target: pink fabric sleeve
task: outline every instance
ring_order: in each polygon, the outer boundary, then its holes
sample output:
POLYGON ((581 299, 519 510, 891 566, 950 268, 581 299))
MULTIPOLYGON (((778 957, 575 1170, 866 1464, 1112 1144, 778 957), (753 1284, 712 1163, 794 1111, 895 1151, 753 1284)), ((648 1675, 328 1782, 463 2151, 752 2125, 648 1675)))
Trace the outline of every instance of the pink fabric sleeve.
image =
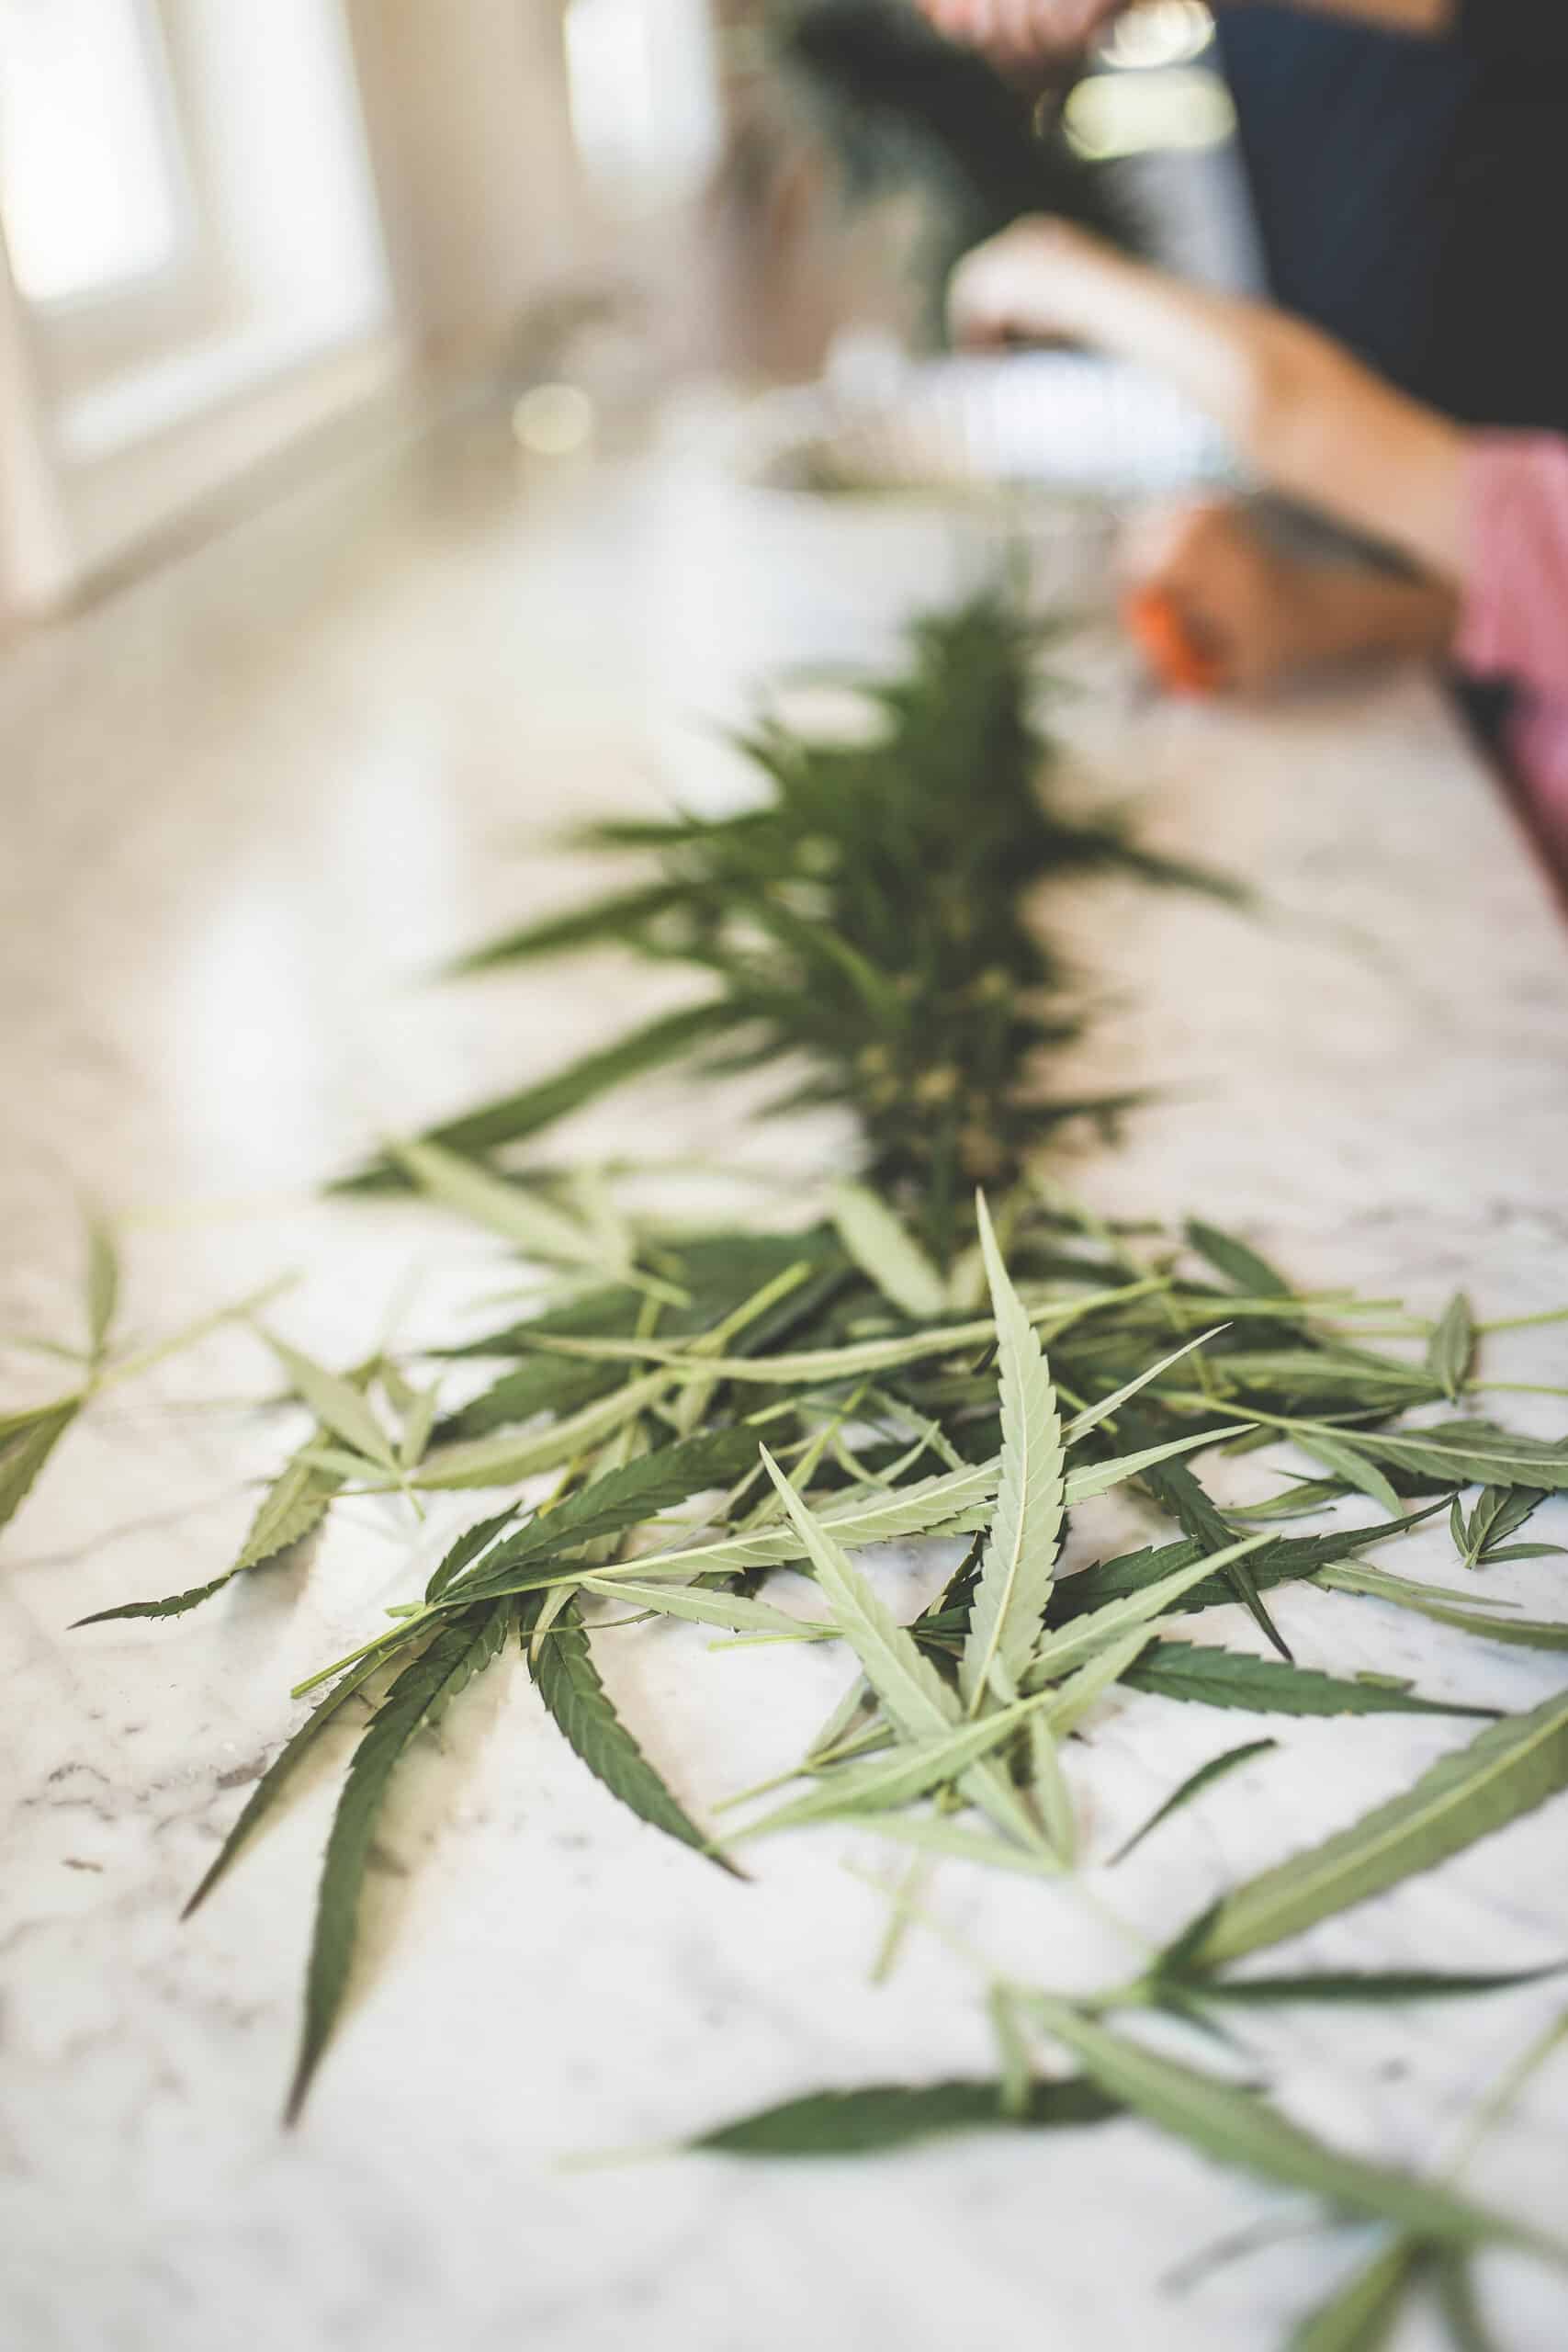
POLYGON ((1568 439, 1547 434, 1485 433, 1472 439, 1468 464, 1467 497, 1469 558, 1462 616, 1454 654, 1461 667, 1481 677, 1512 680, 1557 703, 1568 698, 1568 439))

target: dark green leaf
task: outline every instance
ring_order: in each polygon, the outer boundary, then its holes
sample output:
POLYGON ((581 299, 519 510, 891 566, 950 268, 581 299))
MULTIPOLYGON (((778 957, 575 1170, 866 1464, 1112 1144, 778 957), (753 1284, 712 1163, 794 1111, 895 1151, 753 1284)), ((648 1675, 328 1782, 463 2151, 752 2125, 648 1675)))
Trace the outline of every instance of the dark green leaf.
POLYGON ((1189 1220, 1184 1230, 1190 1245, 1243 1294, 1252 1296, 1292 1296, 1291 1285, 1277 1270, 1243 1242, 1211 1225, 1198 1220, 1189 1220))
MULTIPOLYGON (((1317 1576, 1383 1540, 1408 1532, 1422 1515, 1414 1513, 1403 1520, 1363 1529, 1342 1528, 1320 1536, 1280 1538, 1247 1563, 1261 1590, 1317 1576)), ((1055 1621, 1068 1620, 1155 1582, 1200 1555, 1200 1546, 1186 1541, 1127 1555, 1057 1582, 1052 1613, 1055 1621)), ((1192 1588, 1183 1602, 1183 1611, 1220 1605, 1236 1598, 1223 1577, 1192 1588)))
MULTIPOLYGON (((547 1079, 431 1129, 424 1138, 457 1154, 483 1154, 535 1135, 616 1086, 684 1057, 691 1049, 735 1028, 741 1017, 727 1001, 717 1000, 659 1017, 607 1047, 592 1052, 547 1079)), ((337 1190, 383 1189, 406 1184, 407 1179, 380 1159, 338 1185, 337 1190)))
POLYGON ((120 1621, 175 1618, 188 1612, 222 1590, 241 1574, 269 1564, 303 1541, 321 1523, 342 1483, 340 1477, 306 1458, 309 1447, 288 1464, 259 1506, 239 1555, 229 1569, 201 1586, 161 1599, 123 1604, 75 1621, 78 1626, 120 1621))
POLYGON ((436 1433, 442 1444, 470 1440, 525 1422, 545 1412, 565 1416, 603 1396, 620 1385, 625 1375, 623 1367, 572 1363, 558 1359, 534 1357, 503 1376, 468 1404, 443 1420, 436 1433))
POLYGON ((389 1660, 384 1653, 358 1662, 332 1687, 278 1753, 255 1787, 215 1859, 186 1904, 181 1917, 188 1918, 216 1887, 265 1815, 270 1811, 293 1771, 348 1700, 381 1673, 389 1660))
POLYGON ((659 1448, 604 1475, 547 1510, 537 1513, 514 1535, 499 1544, 477 1569, 447 1578, 459 1600, 512 1591, 521 1568, 643 1523, 701 1491, 732 1483, 758 1464, 760 1441, 756 1430, 742 1425, 659 1448))
POLYGON ((1433 2267, 1433 2280, 1438 2307, 1455 2352, 1499 2352, 1499 2347, 1485 2325, 1475 2294, 1472 2267, 1469 2259, 1458 2249, 1448 2249, 1439 2254, 1433 2267))
POLYGON ((588 1637, 573 1607, 557 1619, 549 1638, 539 1645, 537 1657, 528 1653, 529 1669, 545 1704, 576 1753, 605 1788, 637 1816, 739 1877, 745 1873, 690 1818, 621 1721, 594 1666, 588 1637))
POLYGON ((1111 1858, 1111 1864, 1121 1861, 1146 1838, 1153 1830, 1215 1782, 1248 1760, 1279 1746, 1276 1740, 1267 1737, 1241 1745, 1209 1760, 1187 1778, 1111 1858))
POLYGON ((457 1538, 427 1582, 425 1600, 432 1603, 444 1596, 452 1583, 482 1556, 493 1541, 516 1516, 515 1506, 511 1506, 470 1527, 457 1538))
POLYGON ((1405 1690, 1333 1677, 1317 1671, 1213 1646, 1161 1640, 1153 1643, 1123 1678, 1126 1686, 1170 1699, 1260 1713, 1312 1716, 1360 1715, 1402 1713, 1472 1717, 1494 1714, 1495 1710, 1427 1700, 1405 1690))
POLYGON ((1104 2120, 1120 2111, 1116 2101, 1085 2080, 1032 2083, 1023 2113, 1009 2113, 1002 2105, 999 2081, 946 2081, 921 2086, 880 2084, 854 2090, 822 2092, 790 2100, 722 2126, 687 2143, 692 2150, 758 2157, 841 2157, 886 2153, 926 2139, 973 2131, 1076 2128, 1104 2120))
POLYGON ((1253 1505, 1227 1506, 1227 1516, 1232 1519, 1287 1519, 1313 1515, 1341 1499, 1349 1489, 1342 1479, 1318 1480, 1300 1479, 1273 1496, 1253 1505))
POLYGON ((52 1453, 80 1410, 81 1399, 72 1398, 44 1408, 15 1413, 0 1419, 0 1529, 15 1516, 52 1453))
POLYGON ((1482 1490, 1466 1523, 1461 1502, 1456 1496, 1450 1519, 1450 1532, 1463 1566, 1471 1568, 1509 1557, 1541 1555, 1541 1550, 1532 1547, 1497 1548, 1506 1545, 1506 1539, 1524 1526, 1545 1498, 1544 1491, 1534 1487, 1490 1486, 1482 1490))
MULTIPOLYGON (((1313 1972, 1244 1979, 1205 1977, 1190 1981, 1203 1998, 1267 2006, 1292 2002, 1378 2003, 1473 1996, 1533 1984, 1562 1973, 1568 1962, 1540 1968, 1505 1973, 1374 1972, 1313 1972)), ((1179 1974, 1171 1981, 1179 1984, 1186 1981, 1179 1974)), ((1168 1971, 1160 1970, 1160 1981, 1167 1981, 1168 1971)))
POLYGON ((505 1633, 510 1613, 506 1608, 480 1607, 445 1625, 419 1657, 398 1676, 355 1749, 327 1844, 308 1973, 301 2045, 286 2112, 290 2122, 299 2117, 339 2012, 352 1964, 362 1888, 376 1827, 394 1770, 413 1740, 495 1656, 505 1633))
MULTIPOLYGON (((1143 1482, 1175 1517, 1186 1534, 1206 1555, 1234 1549, 1235 1537, 1187 1464, 1173 1460, 1149 1468, 1143 1482)), ((1242 1601, 1279 1656, 1289 1663, 1292 1655, 1260 1598, 1256 1566, 1258 1555, 1235 1563, 1224 1573, 1232 1597, 1242 1601)), ((1138 1435, 1138 1426, 1129 1420, 1129 1434, 1138 1435)))
POLYGON ((583 905, 517 928, 462 956, 446 967, 446 977, 460 978, 506 965, 606 944, 624 946, 642 924, 680 905, 687 896, 682 885, 660 883, 600 898, 583 905))

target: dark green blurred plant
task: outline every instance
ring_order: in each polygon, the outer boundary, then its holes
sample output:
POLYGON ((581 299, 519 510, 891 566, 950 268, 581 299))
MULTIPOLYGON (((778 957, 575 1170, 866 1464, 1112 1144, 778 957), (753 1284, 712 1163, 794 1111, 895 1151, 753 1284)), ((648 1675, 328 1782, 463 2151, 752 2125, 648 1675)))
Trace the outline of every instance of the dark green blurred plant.
POLYGON ((577 837, 590 850, 645 853, 656 865, 651 879, 498 938, 463 960, 462 971, 491 970, 607 943, 660 963, 686 964, 717 984, 703 1004, 654 1023, 534 1088, 437 1127, 432 1139, 459 1151, 489 1151, 530 1136, 626 1077, 694 1057, 707 1072, 777 1065, 787 1081, 771 1109, 836 1103, 852 1111, 862 1133, 864 1173, 914 1219, 927 1245, 945 1261, 954 1239, 954 1205, 976 1182, 1010 1184, 1024 1155, 1067 1118, 1114 1115, 1129 1097, 1054 1098, 1042 1089, 1050 1052, 1078 1035, 1084 1020, 1063 962, 1041 930, 1038 886, 1102 868, 1238 899, 1235 884, 1141 849, 1118 815, 1069 815, 1056 800, 1059 762, 1032 713, 1039 629, 1003 595, 991 594, 914 627, 908 668, 862 689, 879 723, 865 740, 819 741, 771 718, 753 727, 742 746, 768 783, 766 799, 731 815, 597 822, 577 837))

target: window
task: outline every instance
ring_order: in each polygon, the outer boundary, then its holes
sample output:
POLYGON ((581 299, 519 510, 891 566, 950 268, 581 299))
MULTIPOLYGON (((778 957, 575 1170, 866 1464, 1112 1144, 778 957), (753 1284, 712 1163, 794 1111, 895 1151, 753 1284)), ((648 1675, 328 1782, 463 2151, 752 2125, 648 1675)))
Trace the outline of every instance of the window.
POLYGON ((259 462, 389 390, 402 367, 344 0, 0 0, 0 243, 9 263, 0 290, 21 372, 33 466, 41 468, 63 555, 38 594, 47 601, 63 577, 87 577, 259 462))
POLYGON ((171 267, 191 238, 189 209, 159 26, 145 0, 0 0, 0 207, 14 278, 23 298, 35 305, 65 305, 113 294, 171 267))
POLYGON ((572 126, 579 153, 591 177, 607 196, 635 210, 646 200, 680 198, 699 185, 715 158, 719 136, 718 106, 707 0, 569 0, 564 21, 572 126))

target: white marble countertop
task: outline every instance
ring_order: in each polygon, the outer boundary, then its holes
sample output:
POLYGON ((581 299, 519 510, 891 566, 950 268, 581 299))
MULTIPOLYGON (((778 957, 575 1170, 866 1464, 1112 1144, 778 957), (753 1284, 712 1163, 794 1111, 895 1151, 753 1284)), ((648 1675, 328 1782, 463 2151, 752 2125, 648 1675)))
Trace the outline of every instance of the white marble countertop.
MULTIPOLYGON (((63 1631, 85 1611, 202 1581, 231 1556, 279 1432, 237 1403, 270 1385, 254 1343, 231 1334, 103 1405, 59 1454, 3 1547, 0 2334, 20 2352, 422 2352, 424 2346, 944 2352, 959 2344, 1262 2352, 1357 2247, 1317 2230, 1172 2297, 1160 2282, 1194 2248, 1283 2209, 1280 2198, 1129 2123, 1048 2141, 971 2138, 869 2164, 752 2167, 679 2158, 572 2171, 562 2156, 655 2143, 808 2087, 989 2068, 972 1968, 922 1934, 887 1987, 867 1981, 885 1905, 852 1869, 886 1869, 886 1852, 831 1834, 777 1842, 744 1888, 637 1824, 589 1781, 518 1675, 492 1675, 423 1750, 386 1821, 358 1989, 301 2128, 277 2127, 332 1772, 320 1770, 196 1922, 176 1912, 290 1715, 286 1690, 414 1585, 406 1527, 376 1506, 347 1512, 310 1565, 261 1577, 180 1624, 63 1631)), ((485 428, 278 510, 0 661, 0 751, 8 839, 0 951, 8 1142, 0 1173, 6 1330, 59 1331, 72 1315, 77 1189, 126 1211, 130 1317, 162 1329, 290 1266, 304 1277, 277 1320, 320 1353, 347 1362, 374 1337, 411 1259, 423 1268, 410 1321, 485 1276, 486 1248, 413 1211, 312 1204, 307 1187, 364 1139, 544 1069, 624 1018, 628 978, 614 961, 448 992, 407 985, 434 958, 570 886, 542 830, 663 788, 728 789, 727 758, 692 723, 740 711, 750 682, 801 659, 885 654, 900 613, 978 576, 986 535, 932 507, 815 503, 727 487, 690 455, 524 485, 485 428)), ((1488 1317, 1568 1302, 1568 953, 1546 890, 1432 689, 1417 678, 1346 684, 1247 716, 1141 706, 1102 656, 1070 727, 1087 763, 1145 797, 1150 834, 1245 872, 1281 910, 1264 922, 1108 885, 1070 916, 1115 999, 1085 1059, 1099 1081, 1160 1078, 1170 1091, 1078 1179, 1102 1207, 1199 1211, 1246 1230, 1310 1283, 1354 1283, 1434 1310, 1461 1281, 1488 1317)), ((1291 2110, 1359 2151, 1425 2166, 1564 1994, 1551 1984, 1460 2006, 1282 2013, 1247 2029, 1291 2110)), ((1113 1898, 1150 1935, 1250 1868, 1348 1819, 1468 1735, 1460 1723, 1394 1717, 1280 1727, 1284 1748, 1171 1825, 1113 1898)), ((635 1634, 614 1661, 617 1698, 671 1780, 698 1810, 795 1755, 843 1680, 830 1652, 711 1654, 694 1627, 635 1634)), ((1568 1954, 1562 1803, 1313 1938, 1325 1963, 1529 1966, 1568 1954)), ((1562 1686, 1562 1659, 1481 1645, 1377 1604, 1289 1589, 1278 1612, 1304 1663, 1414 1675, 1429 1692, 1524 1708, 1562 1686)), ((955 1864, 935 1881, 937 1914, 987 1958, 1059 1987, 1089 1983, 1126 1956, 1075 1890, 998 1883, 955 1864)), ((1240 1722, 1127 1695, 1109 1704, 1074 1772, 1100 1854, 1240 1722)), ((739 1143, 734 1103, 663 1091, 583 1123, 586 1144, 806 1159, 831 1144, 822 1126, 739 1143)), ((1476 2160, 1473 2188, 1542 2224, 1560 2223, 1567 2085, 1560 2064, 1476 2160)), ((1554 2352, 1568 2337, 1562 2283, 1501 2258, 1483 2273, 1506 2352, 1554 2352)), ((1498 1377, 1562 1382, 1568 1342, 1551 1327, 1495 1342, 1498 1377)), ((1486 1593, 1563 1616, 1560 1562, 1496 1569, 1486 1593)), ((1401 1570, 1457 1579, 1436 1532, 1402 1546, 1401 1570)), ((1558 1434, 1563 1405, 1518 1396, 1519 1425, 1558 1434)))

